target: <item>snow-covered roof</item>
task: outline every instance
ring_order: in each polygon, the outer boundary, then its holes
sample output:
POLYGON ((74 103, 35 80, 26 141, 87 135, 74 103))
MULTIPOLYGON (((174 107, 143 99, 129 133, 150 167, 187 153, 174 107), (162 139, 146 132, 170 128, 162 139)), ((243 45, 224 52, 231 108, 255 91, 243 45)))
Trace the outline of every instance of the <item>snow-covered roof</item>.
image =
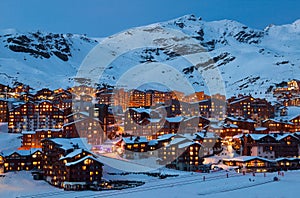
POLYGON ((36 132, 34 131, 22 131, 22 134, 30 134, 28 135, 36 134, 36 132))
POLYGON ((181 136, 187 139, 193 141, 191 140, 195 139, 195 135, 192 133, 185 133, 183 134, 179 134, 176 136, 180 137, 181 136))
POLYGON ((154 146, 158 144, 158 141, 156 140, 150 140, 148 144, 150 146, 154 146))
POLYGON ((189 139, 185 138, 182 138, 178 137, 179 138, 174 138, 170 143, 168 146, 179 144, 179 143, 189 139))
POLYGON ((69 117, 73 116, 77 114, 80 114, 87 117, 89 116, 89 113, 88 112, 84 112, 80 111, 82 112, 75 112, 71 114, 67 115, 67 117, 69 117))
POLYGON ((171 123, 181 122, 185 119, 184 118, 183 116, 178 116, 174 117, 166 117, 165 120, 171 123))
POLYGON ((158 142, 159 141, 167 140, 172 138, 173 137, 177 135, 175 134, 163 134, 165 135, 158 136, 157 140, 158 138, 158 142))
POLYGON ((42 149, 37 148, 33 148, 29 150, 11 150, 3 151, 2 150, 1 155, 5 157, 12 155, 14 153, 16 153, 20 155, 21 156, 28 156, 33 154, 37 152, 38 151, 42 152, 42 149))
POLYGON ((35 132, 49 131, 56 132, 61 132, 62 130, 63 129, 51 128, 45 128, 43 129, 36 129, 35 132))
POLYGON ((287 112, 287 116, 280 116, 275 119, 279 120, 286 120, 290 121, 294 119, 299 116, 300 116, 300 106, 288 106, 287 108, 286 106, 287 112))
POLYGON ((201 116, 193 116, 191 117, 185 117, 185 121, 188 121, 196 118, 201 119, 199 118, 204 119, 209 121, 209 119, 205 117, 201 116))
POLYGON ((248 134, 248 136, 249 136, 254 140, 259 140, 267 136, 270 136, 267 134, 248 134))
POLYGON ((226 118, 232 121, 241 122, 256 123, 254 120, 248 118, 240 117, 234 117, 230 116, 226 118))
POLYGON ((239 98, 236 100, 231 102, 230 104, 233 104, 241 102, 247 99, 250 99, 248 97, 245 97, 241 98, 239 100, 239 98))
POLYGON ((253 160, 259 160, 271 162, 275 162, 272 160, 271 160, 257 156, 240 156, 233 158, 223 159, 223 161, 234 161, 243 162, 247 162, 253 160))
POLYGON ((101 162, 96 158, 92 156, 86 156, 76 161, 64 164, 66 165, 64 166, 70 166, 75 165, 81 162, 86 160, 87 159, 91 159, 92 160, 100 163, 103 164, 102 162, 101 162))
POLYGON ((244 134, 238 134, 234 136, 233 135, 233 139, 238 139, 242 138, 244 134))
POLYGON ((207 138, 211 139, 214 138, 218 138, 220 137, 215 134, 216 133, 210 132, 199 132, 195 133, 195 136, 199 136, 201 138, 207 139, 207 138))
POLYGON ((224 124, 223 127, 226 128, 238 128, 238 126, 234 124, 224 124))
POLYGON ((56 144, 61 145, 60 149, 61 148, 65 150, 74 149, 74 146, 77 145, 78 145, 79 148, 85 148, 89 150, 91 147, 92 146, 87 143, 87 139, 85 138, 46 138, 49 140, 55 143, 56 144))
POLYGON ((192 145, 196 144, 200 146, 203 146, 199 143, 195 142, 190 141, 192 142, 186 142, 178 145, 178 147, 179 149, 188 147, 192 145))
POLYGON ((158 123, 162 120, 161 119, 147 118, 147 120, 151 123, 158 123))
POLYGON ((283 161, 300 161, 300 158, 290 158, 283 157, 275 159, 276 162, 283 161))
POLYGON ((284 117, 278 117, 275 119, 268 119, 263 121, 263 123, 268 122, 266 121, 271 121, 277 123, 282 123, 291 125, 295 124, 287 120, 283 120, 284 117))
POLYGON ((150 114, 153 110, 152 109, 140 108, 129 108, 132 110, 137 112, 138 113, 146 113, 150 115, 150 114))
POLYGON ((58 160, 69 159, 67 158, 72 158, 84 152, 84 151, 90 153, 89 151, 82 149, 75 149, 75 150, 65 156, 62 157, 58 160))
POLYGON ((255 131, 264 131, 268 129, 269 128, 263 127, 257 127, 256 126, 255 131))
POLYGON ((271 135, 275 138, 276 138, 277 141, 279 141, 285 138, 290 136, 291 137, 298 139, 297 137, 290 133, 282 133, 284 134, 278 133, 272 133, 274 134, 269 134, 271 135))
POLYGON ((147 143, 148 142, 147 138, 143 136, 138 136, 140 137, 124 137, 123 140, 126 144, 143 143, 147 143))

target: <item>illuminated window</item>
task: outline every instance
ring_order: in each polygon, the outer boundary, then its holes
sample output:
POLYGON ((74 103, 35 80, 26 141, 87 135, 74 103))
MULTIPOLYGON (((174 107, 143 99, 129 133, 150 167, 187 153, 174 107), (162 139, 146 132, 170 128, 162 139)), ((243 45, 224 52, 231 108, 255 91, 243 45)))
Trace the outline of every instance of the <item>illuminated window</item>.
POLYGON ((86 159, 84 162, 85 165, 89 165, 91 162, 91 160, 90 159, 86 159))

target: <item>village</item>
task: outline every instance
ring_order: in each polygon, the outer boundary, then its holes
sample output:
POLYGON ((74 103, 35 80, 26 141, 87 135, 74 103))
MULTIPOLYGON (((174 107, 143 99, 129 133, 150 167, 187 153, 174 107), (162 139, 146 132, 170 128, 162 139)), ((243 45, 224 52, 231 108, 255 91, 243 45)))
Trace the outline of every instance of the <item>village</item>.
POLYGON ((272 172, 280 170, 291 170, 300 169, 300 80, 292 80, 273 90, 273 100, 269 101, 265 99, 255 98, 250 95, 240 95, 228 98, 219 94, 208 96, 203 91, 188 95, 178 91, 138 90, 130 90, 107 88, 94 88, 84 85, 75 86, 71 88, 51 90, 46 88, 34 92, 30 86, 18 82, 12 87, 0 84, 0 116, 1 130, 9 133, 22 135, 22 142, 17 150, 4 150, 0 152, 0 173, 15 171, 31 171, 34 179, 42 179, 54 186, 68 190, 83 190, 103 186, 103 163, 98 157, 116 155, 124 159, 137 161, 149 158, 153 158, 155 164, 169 168, 184 171, 209 172, 212 164, 205 163, 205 159, 217 156, 222 160, 214 165, 221 167, 231 167, 240 172, 272 172), (225 154, 224 148, 232 147, 234 155, 230 156, 225 154))

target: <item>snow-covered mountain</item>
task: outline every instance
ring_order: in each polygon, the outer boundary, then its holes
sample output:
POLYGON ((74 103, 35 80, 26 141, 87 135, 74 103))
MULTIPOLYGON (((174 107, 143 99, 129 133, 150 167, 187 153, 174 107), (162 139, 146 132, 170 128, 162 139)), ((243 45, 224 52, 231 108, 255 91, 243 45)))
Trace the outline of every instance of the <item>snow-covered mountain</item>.
POLYGON ((76 73, 77 69, 87 53, 98 43, 95 39, 90 39, 83 35, 63 34, 46 33, 37 31, 37 32, 24 33, 11 29, 0 31, 0 83, 12 85, 16 81, 27 84, 36 89, 39 89, 44 87, 53 88, 72 86, 73 82, 72 78, 76 73))
POLYGON ((270 90, 283 81, 287 81, 291 79, 300 79, 300 19, 291 24, 279 26, 271 25, 262 30, 256 30, 234 21, 226 20, 207 22, 192 15, 187 15, 177 19, 147 26, 130 29, 104 39, 100 42, 80 35, 43 33, 39 32, 31 33, 22 33, 12 30, 8 30, 0 33, 0 83, 10 83, 17 81, 28 84, 35 88, 48 87, 52 88, 72 86, 73 78, 79 79, 86 78, 97 79, 86 82, 123 86, 130 88, 141 85, 145 82, 150 82, 153 77, 154 82, 167 85, 168 88, 174 88, 183 91, 185 86, 189 86, 189 90, 203 90, 207 92, 215 92, 210 87, 217 86, 225 86, 227 96, 238 94, 251 94, 258 97, 266 96, 270 90), (192 57, 194 53, 198 57, 192 57), (171 69, 176 67, 176 71, 171 69))

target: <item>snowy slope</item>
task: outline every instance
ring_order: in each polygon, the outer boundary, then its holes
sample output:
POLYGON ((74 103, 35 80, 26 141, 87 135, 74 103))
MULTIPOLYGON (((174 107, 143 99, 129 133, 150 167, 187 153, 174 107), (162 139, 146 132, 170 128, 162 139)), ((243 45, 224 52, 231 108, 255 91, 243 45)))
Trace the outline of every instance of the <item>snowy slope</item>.
MULTIPOLYGON (((8 38, 24 35, 13 30, 6 30, 0 38, 0 82, 7 83, 16 80, 30 84, 35 88, 46 87, 71 86, 73 77, 80 81, 84 80, 92 85, 99 83, 128 88, 138 88, 145 89, 145 83, 156 83, 158 89, 175 89, 188 93, 203 90, 208 94, 219 92, 228 96, 239 94, 251 94, 257 97, 268 96, 273 88, 283 81, 300 78, 300 60, 299 56, 300 48, 300 19, 291 24, 279 26, 271 25, 262 30, 256 30, 234 21, 226 20, 207 22, 192 15, 188 15, 169 21, 131 29, 103 39, 97 39, 100 43, 79 35, 60 34, 58 39, 63 39, 71 49, 66 53, 61 49, 57 50, 66 54, 68 60, 63 60, 65 56, 55 56, 55 39, 43 43, 51 46, 42 52, 50 54, 50 59, 42 56, 33 56, 28 53, 12 51, 9 46, 13 42, 8 42, 8 38)), ((30 44, 39 44, 39 39, 34 37, 33 33, 25 33, 31 40, 30 44)), ((44 38, 50 33, 41 33, 44 38)))
POLYGON ((41 32, 22 33, 15 30, 9 29, 0 32, 0 83, 12 85, 16 81, 27 84, 36 89, 44 87, 54 88, 72 86, 72 78, 76 73, 78 67, 85 56, 98 42, 94 39, 90 39, 82 35, 64 34, 57 34, 41 32))
POLYGON ((226 172, 219 173, 203 174, 193 173, 193 175, 181 175, 178 177, 173 177, 162 180, 158 178, 149 177, 145 180, 145 176, 141 175, 139 179, 138 175, 121 176, 115 179, 123 179, 144 181, 147 183, 139 187, 124 190, 110 191, 101 191, 97 192, 93 191, 64 191, 51 186, 44 181, 33 181, 29 172, 23 172, 7 173, 5 177, 0 177, 0 196, 9 198, 18 196, 23 198, 30 197, 50 197, 63 198, 80 197, 84 198, 89 197, 120 197, 124 198, 139 197, 149 198, 154 197, 198 197, 213 198, 236 197, 253 198, 257 197, 261 198, 280 197, 291 198, 297 196, 299 185, 300 172, 296 171, 284 172, 284 176, 279 176, 280 181, 276 182, 273 181, 273 177, 278 175, 275 173, 267 173, 265 178, 262 174, 257 174, 254 178, 251 173, 244 176, 240 174, 229 173, 229 178, 226 178, 226 172), (206 180, 202 181, 205 174, 206 180))

